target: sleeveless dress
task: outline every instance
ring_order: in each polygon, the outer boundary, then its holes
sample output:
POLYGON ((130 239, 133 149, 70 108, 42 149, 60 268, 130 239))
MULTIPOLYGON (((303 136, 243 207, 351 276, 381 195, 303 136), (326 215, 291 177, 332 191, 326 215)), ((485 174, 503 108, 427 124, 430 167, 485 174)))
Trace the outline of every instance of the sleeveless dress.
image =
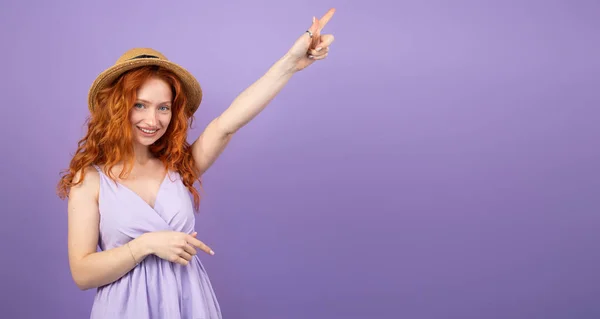
MULTIPOLYGON (((218 302, 206 272, 198 257, 203 251, 198 250, 198 254, 185 266, 164 260, 154 255, 149 255, 134 268, 115 282, 98 288, 95 296, 90 318, 95 319, 118 319, 123 318, 146 319, 162 318, 175 319, 222 319, 218 302)), ((95 166, 100 176, 99 207, 100 219, 99 232, 99 245, 102 250, 118 247, 147 232, 170 230, 188 233, 194 233, 195 219, 192 202, 189 192, 182 182, 179 174, 175 172, 168 172, 160 187, 153 207, 146 203, 141 197, 125 186, 110 179, 99 167, 95 166)))

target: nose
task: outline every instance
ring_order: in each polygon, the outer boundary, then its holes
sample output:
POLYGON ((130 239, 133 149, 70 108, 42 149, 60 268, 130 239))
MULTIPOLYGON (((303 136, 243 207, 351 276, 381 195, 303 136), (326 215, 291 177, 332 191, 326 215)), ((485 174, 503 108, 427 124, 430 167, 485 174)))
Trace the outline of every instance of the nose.
POLYGON ((153 109, 146 113, 148 114, 148 115, 146 119, 148 126, 155 127, 157 124, 157 115, 156 110, 153 109))

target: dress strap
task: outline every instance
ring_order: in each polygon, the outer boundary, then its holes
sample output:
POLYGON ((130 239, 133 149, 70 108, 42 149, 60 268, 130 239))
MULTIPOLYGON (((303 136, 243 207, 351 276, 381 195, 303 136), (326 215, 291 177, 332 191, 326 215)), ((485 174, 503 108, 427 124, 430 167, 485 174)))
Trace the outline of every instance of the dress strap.
POLYGON ((105 185, 111 189, 116 189, 118 185, 110 177, 105 174, 101 167, 95 164, 91 165, 97 170, 100 177, 100 184, 102 189, 104 185, 105 185))

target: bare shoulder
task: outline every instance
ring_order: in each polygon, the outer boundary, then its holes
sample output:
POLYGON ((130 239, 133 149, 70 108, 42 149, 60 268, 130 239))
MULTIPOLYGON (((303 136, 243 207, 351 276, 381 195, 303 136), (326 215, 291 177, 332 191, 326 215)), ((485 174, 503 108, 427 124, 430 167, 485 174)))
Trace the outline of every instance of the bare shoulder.
POLYGON ((90 166, 77 172, 74 177, 73 180, 74 183, 78 182, 83 179, 82 183, 72 187, 70 191, 69 201, 89 201, 93 199, 97 201, 99 191, 100 181, 100 177, 98 171, 94 167, 90 166))

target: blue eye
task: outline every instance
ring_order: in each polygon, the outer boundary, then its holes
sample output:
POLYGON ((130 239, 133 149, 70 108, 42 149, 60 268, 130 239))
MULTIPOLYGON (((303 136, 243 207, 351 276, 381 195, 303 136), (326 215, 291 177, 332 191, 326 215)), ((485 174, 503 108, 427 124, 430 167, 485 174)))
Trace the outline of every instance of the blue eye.
POLYGON ((144 106, 144 105, 140 103, 136 103, 135 105, 134 103, 134 107, 139 108, 143 108, 144 106))
POLYGON ((162 110, 167 111, 169 110, 169 107, 167 106, 163 106, 159 108, 162 110))

